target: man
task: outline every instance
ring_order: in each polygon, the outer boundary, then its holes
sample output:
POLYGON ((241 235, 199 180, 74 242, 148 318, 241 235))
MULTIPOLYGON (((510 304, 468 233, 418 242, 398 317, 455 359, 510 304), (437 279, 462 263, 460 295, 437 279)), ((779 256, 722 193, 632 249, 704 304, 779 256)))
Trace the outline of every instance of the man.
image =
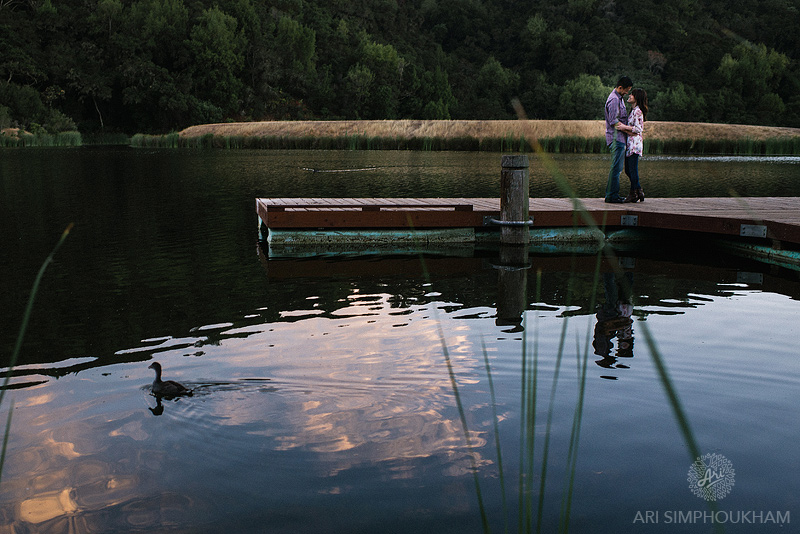
POLYGON ((625 198, 619 195, 620 186, 620 175, 624 167, 627 137, 624 131, 627 127, 628 114, 624 98, 632 88, 632 80, 626 76, 622 76, 606 101, 605 108, 606 140, 612 154, 611 165, 605 193, 605 203, 623 203, 625 198))

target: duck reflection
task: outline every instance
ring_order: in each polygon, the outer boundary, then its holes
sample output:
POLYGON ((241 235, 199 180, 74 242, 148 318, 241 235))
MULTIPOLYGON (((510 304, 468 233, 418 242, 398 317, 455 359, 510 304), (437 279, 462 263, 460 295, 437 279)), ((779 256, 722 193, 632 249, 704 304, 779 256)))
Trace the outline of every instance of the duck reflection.
POLYGON ((154 416, 159 416, 163 414, 164 408, 161 401, 161 397, 156 396, 156 403, 157 403, 155 407, 148 407, 148 408, 154 416))
POLYGON ((603 281, 604 285, 605 301, 600 307, 596 315, 597 321, 594 331, 593 345, 595 354, 602 358, 595 362, 598 366, 609 369, 628 368, 625 364, 619 362, 620 358, 633 358, 633 346, 634 342, 632 324, 632 295, 633 275, 629 271, 618 277, 614 272, 604 273, 603 281), (616 350, 612 356, 615 337, 617 341, 616 350))

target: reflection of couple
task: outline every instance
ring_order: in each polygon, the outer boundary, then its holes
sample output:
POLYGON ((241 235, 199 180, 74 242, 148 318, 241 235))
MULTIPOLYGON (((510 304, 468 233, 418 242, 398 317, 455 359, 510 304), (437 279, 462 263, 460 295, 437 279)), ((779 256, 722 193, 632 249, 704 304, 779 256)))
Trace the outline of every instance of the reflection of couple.
POLYGON ((644 193, 639 181, 638 162, 643 153, 643 124, 648 111, 647 93, 641 88, 632 89, 632 80, 625 75, 617 82, 617 86, 608 97, 605 107, 606 140, 612 154, 612 160, 605 195, 605 203, 620 203, 644 201, 644 193), (630 194, 624 198, 620 195, 619 179, 623 167, 630 180, 630 194), (633 106, 629 115, 624 100, 628 94, 627 102, 633 106))
POLYGON ((628 271, 619 281, 613 273, 604 273, 605 302, 596 313, 597 322, 595 326, 593 345, 596 354, 604 359, 595 362, 601 367, 614 368, 618 357, 633 357, 633 343, 632 316, 633 306, 631 302, 633 274, 628 271), (611 352, 613 346, 612 339, 618 338, 616 355, 612 357, 611 352))

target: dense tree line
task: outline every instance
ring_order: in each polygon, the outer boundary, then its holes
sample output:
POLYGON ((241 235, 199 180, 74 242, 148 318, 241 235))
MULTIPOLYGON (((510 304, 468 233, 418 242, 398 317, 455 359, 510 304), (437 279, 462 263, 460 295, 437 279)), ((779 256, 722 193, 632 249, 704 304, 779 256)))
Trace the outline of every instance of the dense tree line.
POLYGON ((618 77, 625 74, 650 93, 651 119, 800 126, 800 39, 796 30, 800 19, 800 0, 641 0, 637 2, 601 0, 225 0, 0 0, 0 127, 19 126, 27 129, 142 132, 163 132, 205 122, 299 118, 426 119, 514 119, 522 109, 529 118, 566 119, 600 119, 605 98, 618 77))

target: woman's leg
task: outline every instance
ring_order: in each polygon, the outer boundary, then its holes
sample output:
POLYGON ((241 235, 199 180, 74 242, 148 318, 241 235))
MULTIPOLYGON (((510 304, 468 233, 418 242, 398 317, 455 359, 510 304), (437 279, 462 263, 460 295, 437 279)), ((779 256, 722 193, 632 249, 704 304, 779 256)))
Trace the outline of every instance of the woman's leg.
POLYGON ((625 174, 629 177, 629 180, 631 177, 629 165, 629 156, 625 156, 624 166, 624 170, 625 174))
POLYGON ((630 179, 631 185, 631 190, 637 190, 641 188, 640 183, 638 170, 638 166, 639 154, 632 154, 626 157, 625 163, 626 173, 630 179))
POLYGON ((638 198, 634 184, 634 180, 631 173, 632 173, 630 161, 631 156, 626 155, 624 163, 624 170, 626 175, 628 176, 631 183, 630 192, 625 200, 628 203, 637 202, 638 198))

